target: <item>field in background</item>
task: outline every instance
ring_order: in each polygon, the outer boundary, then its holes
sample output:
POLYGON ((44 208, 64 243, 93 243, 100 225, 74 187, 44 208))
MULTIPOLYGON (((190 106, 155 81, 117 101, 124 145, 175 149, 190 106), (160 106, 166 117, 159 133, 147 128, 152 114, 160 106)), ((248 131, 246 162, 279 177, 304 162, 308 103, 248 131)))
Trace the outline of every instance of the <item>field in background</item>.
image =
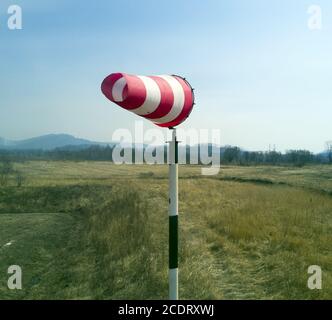
MULTIPOLYGON (((165 299, 168 295, 168 217, 167 212, 168 194, 167 166, 131 165, 118 166, 104 162, 52 162, 34 161, 15 164, 15 168, 21 171, 25 178, 23 186, 17 188, 14 183, 5 187, 0 187, 0 299, 165 299), (7 267, 13 264, 19 264, 23 270, 23 291, 12 291, 7 289, 7 267)), ((328 166, 288 167, 223 167, 219 175, 210 177, 202 176, 199 166, 180 166, 180 298, 188 299, 332 299, 332 168, 328 166), (323 272, 323 290, 313 292, 307 288, 307 270, 309 265, 321 265, 323 272)))

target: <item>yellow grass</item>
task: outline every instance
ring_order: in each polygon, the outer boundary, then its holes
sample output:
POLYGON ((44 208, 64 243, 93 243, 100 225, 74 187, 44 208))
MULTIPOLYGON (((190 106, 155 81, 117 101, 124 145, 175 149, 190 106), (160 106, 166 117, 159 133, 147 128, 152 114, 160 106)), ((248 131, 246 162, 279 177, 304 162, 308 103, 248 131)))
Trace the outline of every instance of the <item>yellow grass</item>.
MULTIPOLYGON (((4 288, 5 275, 0 275, 0 297, 11 298, 34 298, 161 299, 167 298, 168 238, 168 218, 167 214, 168 196, 167 166, 129 165, 118 166, 103 162, 36 162, 15 165, 27 178, 22 188, 9 187, 0 189, 0 245, 8 239, 23 242, 24 236, 17 236, 24 221, 19 217, 29 217, 29 221, 36 221, 29 225, 30 242, 5 253, 0 263, 2 270, 19 256, 22 250, 31 250, 31 257, 26 256, 26 289, 19 295, 4 288), (45 260, 49 268, 38 265, 36 258, 45 260), (52 236, 52 245, 46 240, 48 234, 52 236), (54 230, 58 230, 58 239, 54 237, 54 230), (35 242, 40 248, 30 246, 35 242), (64 225, 59 221, 62 214, 64 225), (60 211, 60 216, 51 213, 60 211), (35 213, 27 216, 23 212, 35 213)), ((179 187, 180 211, 180 298, 192 299, 332 299, 332 293, 332 198, 329 193, 332 189, 331 168, 327 166, 297 168, 275 167, 223 167, 218 176, 203 177, 199 166, 181 166, 179 187), (310 265, 320 265, 323 271, 323 289, 314 291, 307 289, 308 271, 310 265)))

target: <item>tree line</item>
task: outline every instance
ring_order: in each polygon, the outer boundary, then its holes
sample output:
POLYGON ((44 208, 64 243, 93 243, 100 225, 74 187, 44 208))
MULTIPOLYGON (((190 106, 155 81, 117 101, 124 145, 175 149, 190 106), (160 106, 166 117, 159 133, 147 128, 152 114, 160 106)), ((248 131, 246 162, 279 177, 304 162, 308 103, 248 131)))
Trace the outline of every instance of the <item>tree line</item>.
POLYGON ((292 165, 300 167, 309 164, 322 164, 328 162, 322 154, 314 154, 309 151, 305 150, 289 150, 284 153, 279 152, 275 151, 268 151, 264 152, 260 151, 243 151, 237 147, 226 147, 223 154, 222 159, 222 163, 226 164, 247 165, 292 165))
MULTIPOLYGON (((227 146, 220 149, 220 156, 221 164, 240 165, 246 166, 255 165, 286 165, 303 166, 309 164, 332 164, 332 158, 328 153, 324 154, 315 154, 306 150, 289 150, 284 153, 276 151, 246 151, 234 146, 227 146)), ((0 150, 0 162, 9 161, 15 162, 35 160, 60 160, 83 161, 113 161, 112 157, 114 146, 101 146, 96 145, 83 148, 56 149, 48 151, 42 150, 0 150)), ((188 164, 190 157, 190 148, 186 147, 186 159, 188 164)), ((8 171, 8 164, 1 166, 2 170, 8 171)), ((132 153, 134 159, 135 151, 133 148, 132 153)), ((210 153, 213 147, 208 147, 210 153)))

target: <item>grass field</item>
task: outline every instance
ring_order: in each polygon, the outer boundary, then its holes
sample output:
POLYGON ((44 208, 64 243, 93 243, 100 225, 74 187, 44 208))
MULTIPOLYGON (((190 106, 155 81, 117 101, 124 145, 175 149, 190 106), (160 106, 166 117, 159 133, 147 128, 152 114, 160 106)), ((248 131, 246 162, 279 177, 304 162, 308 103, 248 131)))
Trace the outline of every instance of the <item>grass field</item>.
MULTIPOLYGON (((105 162, 49 162, 36 161, 15 164, 15 168, 23 172, 25 181, 22 187, 16 187, 14 181, 6 187, 0 187, 0 299, 166 299, 168 295, 168 194, 167 166, 131 165, 116 166, 105 162), (21 266, 23 271, 23 289, 14 291, 7 288, 7 268, 13 264, 21 266)), ((223 167, 218 176, 202 177, 199 166, 181 166, 179 187, 180 213, 180 299, 332 299, 332 168, 328 166, 288 167, 223 167), (323 289, 311 291, 307 288, 308 270, 309 265, 320 265, 323 272, 323 289)))

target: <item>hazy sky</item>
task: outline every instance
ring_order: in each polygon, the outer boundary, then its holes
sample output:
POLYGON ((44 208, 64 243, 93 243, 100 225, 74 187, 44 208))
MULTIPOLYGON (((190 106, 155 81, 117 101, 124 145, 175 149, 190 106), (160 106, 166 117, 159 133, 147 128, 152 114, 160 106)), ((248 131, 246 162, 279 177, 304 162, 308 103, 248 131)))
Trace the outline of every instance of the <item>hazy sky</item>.
MULTIPOLYGON (((332 2, 328 0, 270 0, 170 0, 166 1, 146 0, 106 0, 90 1, 68 0, 0 0, 0 136, 12 139, 26 138, 49 133, 67 133, 84 138, 100 141, 110 141, 114 130, 118 128, 133 128, 135 116, 108 102, 100 91, 100 84, 106 75, 117 71, 138 74, 179 74, 185 76, 196 90, 197 104, 189 119, 180 127, 221 129, 222 144, 238 145, 249 150, 266 150, 270 144, 275 144, 278 150, 301 148, 317 151, 323 150, 325 141, 332 139, 332 2), (23 30, 10 31, 7 27, 8 5, 19 4, 23 11, 23 30), (311 31, 308 26, 308 7, 313 4, 321 6, 323 29, 311 31)), ((145 129, 153 125, 144 120, 145 129)))

